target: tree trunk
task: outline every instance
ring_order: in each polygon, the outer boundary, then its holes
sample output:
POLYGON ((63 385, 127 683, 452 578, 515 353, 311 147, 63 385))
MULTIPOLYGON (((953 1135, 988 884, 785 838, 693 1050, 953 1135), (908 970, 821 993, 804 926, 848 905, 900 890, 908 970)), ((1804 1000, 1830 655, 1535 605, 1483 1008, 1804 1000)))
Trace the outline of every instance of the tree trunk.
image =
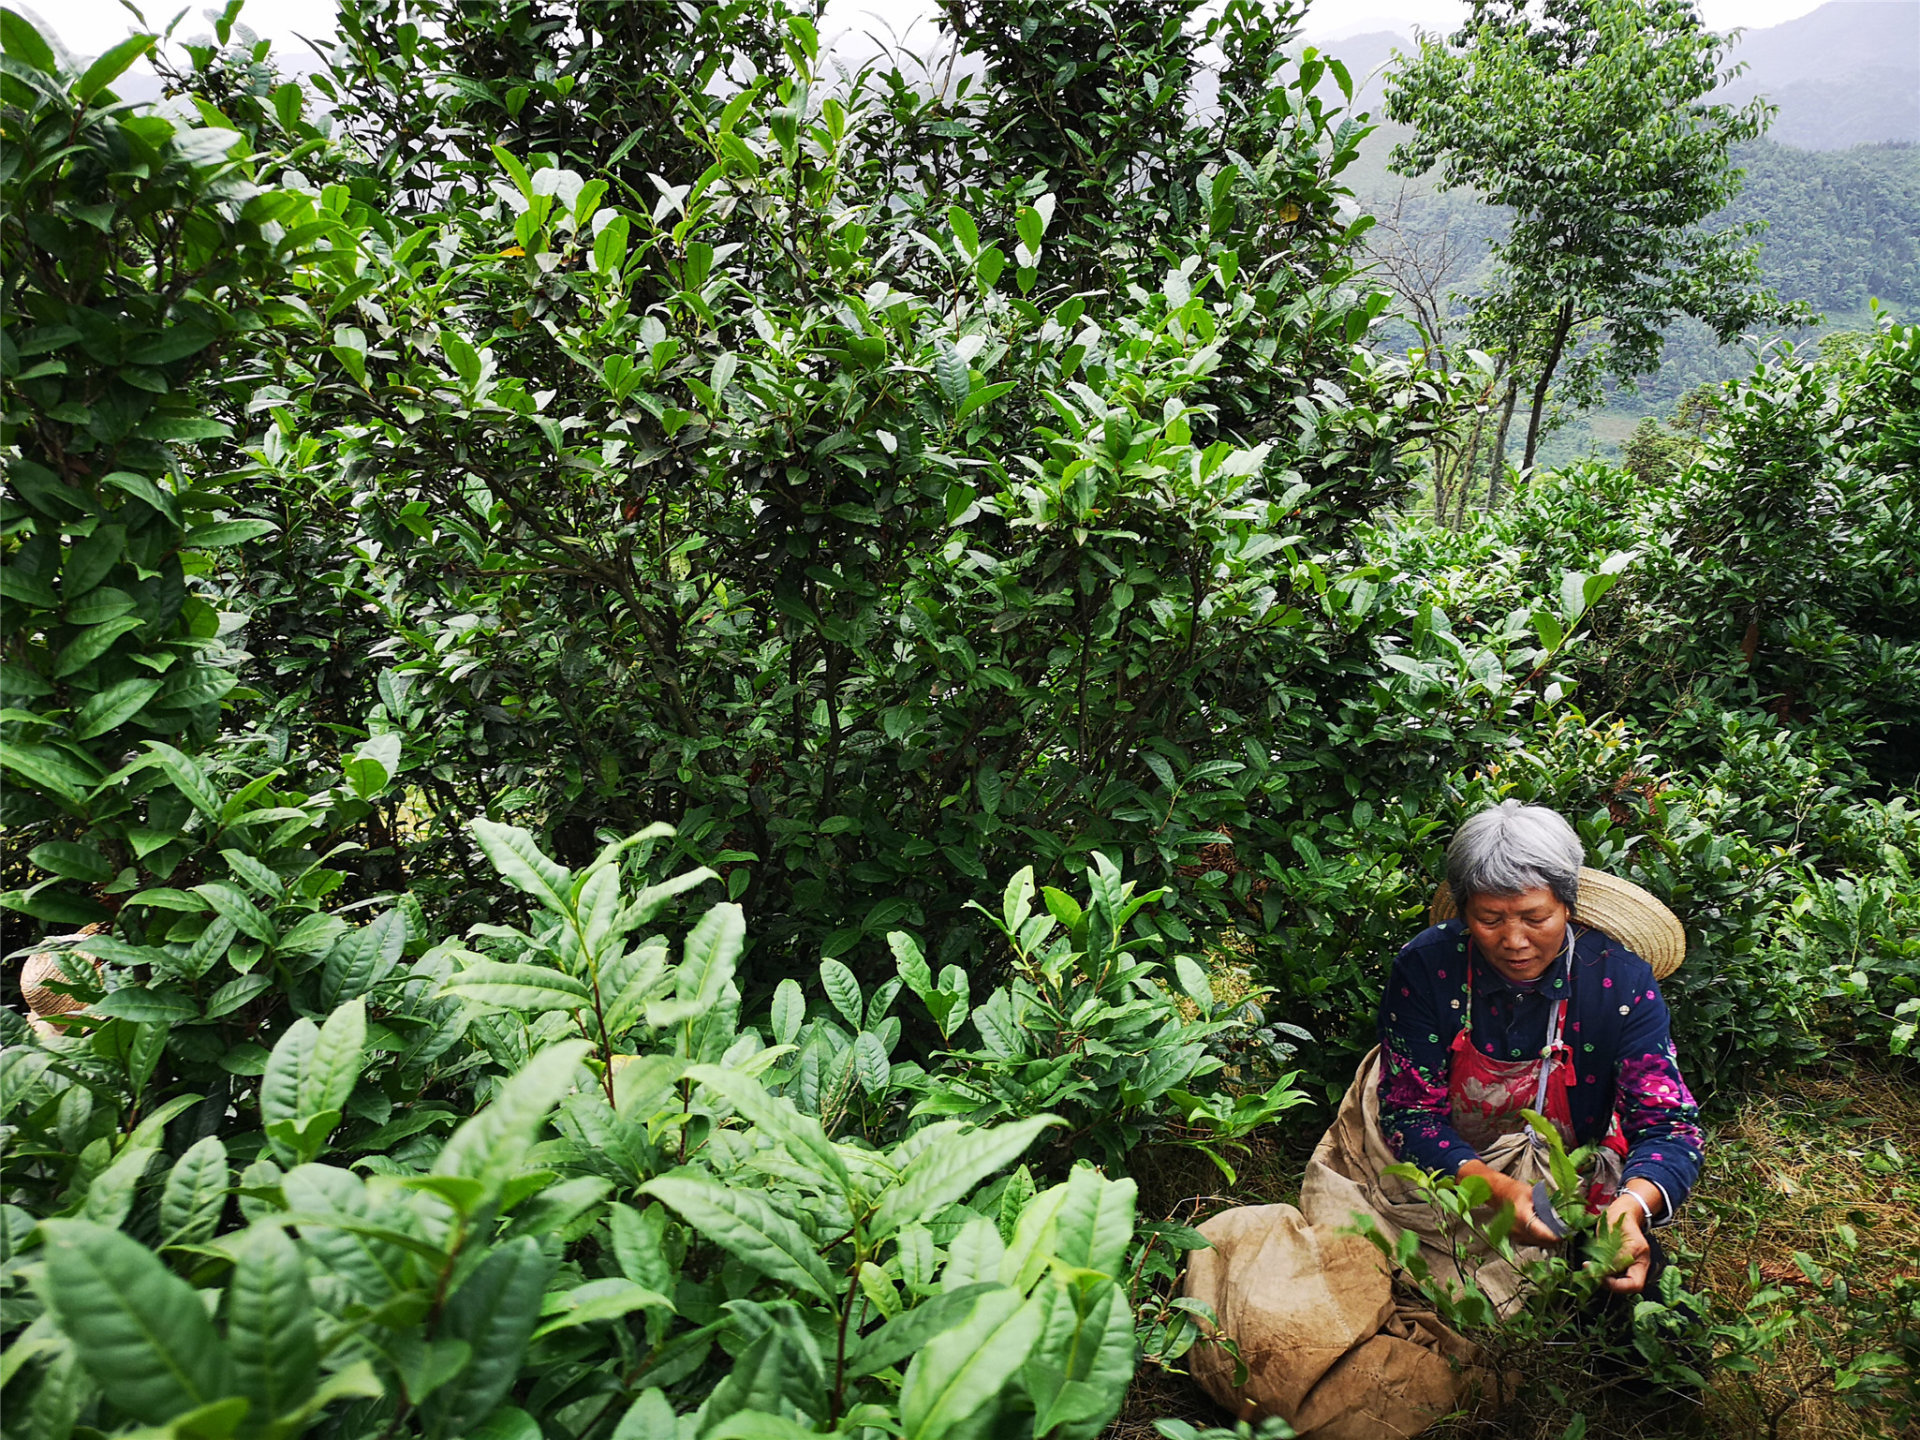
POLYGON ((1522 473, 1530 472, 1534 462, 1545 400, 1571 325, 1573 310, 1573 301, 1570 297, 1562 306, 1556 321, 1553 339, 1533 394, 1530 417, 1523 454, 1522 473))
MULTIPOLYGON (((1489 467, 1487 508, 1489 512, 1496 510, 1501 498, 1501 485, 1504 478, 1506 452, 1511 421, 1516 404, 1519 384, 1518 375, 1509 376, 1507 389, 1502 401, 1502 413, 1496 436, 1489 467)), ((1464 498, 1462 508, 1462 523, 1464 523, 1464 498)))
MULTIPOLYGON (((1460 494, 1459 509, 1464 514, 1465 494, 1471 487, 1472 476, 1475 470, 1486 416, 1484 411, 1478 411, 1466 450, 1456 458, 1451 470, 1460 494)), ((1436 521, 1443 526, 1446 522, 1446 500, 1436 480, 1436 521)))

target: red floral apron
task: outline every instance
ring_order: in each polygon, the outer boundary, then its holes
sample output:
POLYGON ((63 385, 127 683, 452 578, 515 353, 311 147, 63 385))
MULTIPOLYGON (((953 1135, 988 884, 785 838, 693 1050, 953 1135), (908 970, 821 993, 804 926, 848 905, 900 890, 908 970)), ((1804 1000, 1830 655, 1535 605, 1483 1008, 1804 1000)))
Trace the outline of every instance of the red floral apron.
MULTIPOLYGON (((1576 1076, 1571 1048, 1564 1040, 1565 1020, 1570 996, 1555 1003, 1549 1020, 1545 1044, 1537 1058, 1505 1062, 1476 1049, 1472 1042, 1473 975, 1478 957, 1469 938, 1466 1005, 1461 1029, 1452 1042, 1449 1066, 1449 1093, 1452 1124, 1466 1142, 1482 1153, 1502 1136, 1526 1129, 1536 1145, 1543 1144, 1528 1128, 1520 1111, 1530 1108, 1553 1124, 1569 1150, 1576 1147, 1568 1091, 1576 1076)), ((1616 1114, 1602 1144, 1624 1157, 1628 1148, 1616 1114)), ((1568 925, 1569 987, 1572 982, 1573 927, 1568 925)), ((1590 1205, 1602 1197, 1590 1194, 1590 1205)))

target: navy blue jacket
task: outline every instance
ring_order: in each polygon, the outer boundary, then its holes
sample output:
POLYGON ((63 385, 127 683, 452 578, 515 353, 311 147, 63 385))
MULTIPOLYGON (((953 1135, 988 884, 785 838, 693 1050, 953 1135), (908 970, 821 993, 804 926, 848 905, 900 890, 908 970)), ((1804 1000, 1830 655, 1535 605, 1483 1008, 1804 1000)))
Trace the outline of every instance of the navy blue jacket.
MULTIPOLYGON (((1554 1003, 1569 994, 1566 1033, 1576 1063, 1568 1094, 1577 1144, 1601 1141, 1617 1108, 1629 1149, 1624 1176, 1651 1179, 1665 1194, 1670 1216, 1699 1178, 1703 1141, 1697 1106, 1681 1075, 1671 1037, 1669 1014, 1646 960, 1601 932, 1575 924, 1576 937, 1571 968, 1564 953, 1540 980, 1523 987, 1510 982, 1482 960, 1474 966, 1472 1036, 1481 1053, 1503 1060, 1536 1058, 1544 1048, 1554 1003)), ((1461 1026, 1467 995, 1468 944, 1464 922, 1456 918, 1421 932, 1396 958, 1379 1013, 1381 1120, 1389 1143, 1402 1160, 1449 1173, 1478 1153, 1451 1127, 1448 1094, 1449 1050, 1461 1026)))

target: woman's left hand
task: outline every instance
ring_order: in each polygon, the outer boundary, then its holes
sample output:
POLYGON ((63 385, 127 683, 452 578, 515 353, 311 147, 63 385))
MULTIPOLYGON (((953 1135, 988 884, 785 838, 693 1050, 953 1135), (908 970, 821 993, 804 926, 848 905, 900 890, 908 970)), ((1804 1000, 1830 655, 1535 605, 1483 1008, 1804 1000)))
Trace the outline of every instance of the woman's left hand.
POLYGON ((1629 1262, 1621 1273, 1608 1277, 1604 1283, 1608 1289, 1617 1293, 1640 1293, 1644 1288, 1647 1280, 1651 1255, 1651 1248, 1644 1229, 1645 1214, 1639 1201, 1629 1195, 1621 1195, 1608 1208, 1605 1215, 1607 1227, 1620 1236, 1622 1245, 1621 1258, 1629 1262))

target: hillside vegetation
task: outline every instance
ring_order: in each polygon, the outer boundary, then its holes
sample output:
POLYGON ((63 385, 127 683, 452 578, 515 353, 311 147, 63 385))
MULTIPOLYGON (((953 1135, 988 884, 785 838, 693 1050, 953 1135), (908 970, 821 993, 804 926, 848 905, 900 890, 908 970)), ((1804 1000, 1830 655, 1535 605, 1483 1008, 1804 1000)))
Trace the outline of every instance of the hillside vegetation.
MULTIPOLYGON (((1767 282, 1785 299, 1806 302, 1821 315, 1819 325, 1787 333, 1760 331, 1739 342, 1723 346, 1704 325, 1682 317, 1668 330, 1661 367, 1630 391, 1614 389, 1597 409, 1565 411, 1543 454, 1558 464, 1581 456, 1598 441, 1603 454, 1615 450, 1618 422, 1649 414, 1665 416, 1696 386, 1729 381, 1749 371, 1758 348, 1785 338, 1806 344, 1832 332, 1872 328, 1874 305, 1903 320, 1920 313, 1920 144, 1879 144, 1834 151, 1809 151, 1764 140, 1737 148, 1735 157, 1746 178, 1740 193, 1714 224, 1761 224, 1761 268, 1767 282)), ((1507 230, 1504 212, 1461 194, 1434 195, 1422 181, 1393 175, 1378 162, 1404 130, 1384 121, 1362 147, 1377 158, 1360 164, 1354 192, 1380 219, 1367 244, 1374 257, 1391 265, 1380 277, 1390 284, 1408 256, 1425 257, 1417 281, 1438 297, 1470 297, 1485 290, 1494 276, 1488 247, 1507 230)), ((1418 343, 1413 329, 1388 329, 1394 344, 1418 343)), ((1458 316, 1465 311, 1458 299, 1447 308, 1458 316)))
MULTIPOLYGON (((1601 866, 1648 886, 1685 920, 1690 957, 1669 986, 1687 1075, 1725 1118, 1757 1077, 1806 1095, 1855 1064, 1907 1096, 1920 1020, 1920 329, 1883 314, 1853 344, 1774 352, 1715 394, 1686 450, 1641 473, 1592 462, 1538 478, 1507 508, 1454 529, 1405 516, 1408 498, 1485 417, 1485 373, 1395 349, 1347 178, 1363 128, 1325 99, 1332 63, 1288 56, 1299 14, 1244 0, 947 0, 943 13, 983 76, 939 89, 885 67, 844 77, 821 64, 813 6, 769 0, 483 8, 450 0, 345 0, 329 66, 295 83, 224 14, 205 44, 145 36, 85 62, 16 10, 0 8, 1 749, 7 963, 33 1004, 0 1009, 0 1380, 9 1435, 536 1440, 1095 1440, 1121 1413, 1161 1420, 1204 1319, 1176 1290, 1202 1214, 1267 1194, 1367 1050, 1387 960, 1422 924, 1446 839, 1465 814, 1508 795, 1558 806, 1601 866), (115 81, 151 48, 175 102, 120 104, 115 81), (1198 121, 1187 103, 1202 45, 1217 47, 1219 108, 1198 121)), ((1819 1404, 1865 1434, 1912 1424, 1920 1311, 1913 1229, 1867 1234, 1821 1212, 1792 1277, 1710 1265, 1697 1246, 1620 1334, 1570 1347, 1565 1297, 1601 1274, 1594 1259, 1551 1261, 1502 1433, 1634 1433, 1619 1363, 1656 1377, 1656 1406, 1757 1437, 1819 1404)))

